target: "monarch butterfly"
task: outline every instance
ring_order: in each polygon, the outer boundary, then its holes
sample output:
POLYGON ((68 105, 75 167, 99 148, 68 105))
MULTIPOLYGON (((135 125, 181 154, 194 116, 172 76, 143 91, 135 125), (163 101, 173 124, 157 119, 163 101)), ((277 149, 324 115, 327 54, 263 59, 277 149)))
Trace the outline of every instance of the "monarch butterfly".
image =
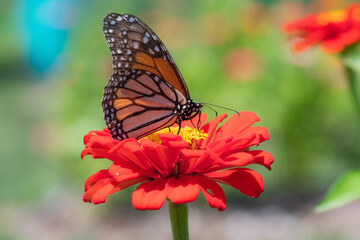
POLYGON ((113 138, 118 140, 122 140, 128 138, 134 138, 138 139, 163 128, 170 126, 176 123, 181 127, 182 120, 190 120, 200 113, 202 104, 194 102, 190 97, 186 84, 182 76, 165 46, 155 33, 143 22, 135 16, 127 14, 123 15, 115 13, 111 13, 106 16, 103 23, 103 30, 107 41, 110 48, 113 60, 113 73, 105 87, 102 102, 105 122, 113 138))

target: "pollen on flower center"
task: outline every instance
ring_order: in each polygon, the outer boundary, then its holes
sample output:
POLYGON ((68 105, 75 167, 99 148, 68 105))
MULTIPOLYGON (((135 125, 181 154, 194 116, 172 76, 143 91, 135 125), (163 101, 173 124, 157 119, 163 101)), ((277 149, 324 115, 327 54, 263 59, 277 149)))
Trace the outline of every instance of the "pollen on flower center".
POLYGON ((343 10, 336 10, 328 12, 320 13, 317 18, 317 22, 321 25, 325 25, 332 22, 334 23, 341 22, 345 20, 347 16, 347 13, 343 10))
MULTIPOLYGON (((199 149, 198 143, 203 139, 206 139, 209 135, 202 130, 191 128, 187 126, 181 128, 179 134, 182 138, 184 141, 188 143, 188 148, 191 149, 199 149)), ((158 134, 178 134, 178 127, 171 127, 163 129, 162 129, 145 137, 147 139, 160 144, 161 140, 159 139, 158 134)))

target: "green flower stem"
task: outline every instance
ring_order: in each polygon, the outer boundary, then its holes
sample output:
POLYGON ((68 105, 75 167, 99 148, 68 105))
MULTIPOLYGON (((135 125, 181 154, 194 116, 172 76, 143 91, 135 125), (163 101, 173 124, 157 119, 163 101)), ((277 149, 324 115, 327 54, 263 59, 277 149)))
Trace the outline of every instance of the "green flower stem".
POLYGON ((350 90, 354 103, 358 117, 359 122, 360 124, 360 101, 358 93, 357 84, 357 78, 356 73, 351 67, 344 65, 344 69, 347 80, 348 81, 350 90))
POLYGON ((188 240, 189 238, 188 225, 188 208, 186 204, 175 204, 169 200, 169 212, 172 229, 173 240, 188 240))

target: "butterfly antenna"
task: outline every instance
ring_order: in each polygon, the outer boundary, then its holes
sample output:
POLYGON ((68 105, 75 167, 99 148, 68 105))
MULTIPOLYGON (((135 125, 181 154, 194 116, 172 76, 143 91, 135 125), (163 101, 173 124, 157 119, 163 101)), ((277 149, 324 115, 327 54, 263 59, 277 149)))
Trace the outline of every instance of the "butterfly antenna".
POLYGON ((217 116, 217 112, 212 108, 208 106, 210 105, 211 106, 220 108, 235 112, 239 117, 240 115, 241 114, 237 111, 233 109, 217 105, 209 103, 201 103, 205 106, 206 106, 211 109, 215 111, 216 112, 216 116, 217 116))
POLYGON ((216 118, 218 116, 218 112, 213 108, 209 106, 209 105, 205 103, 201 103, 202 105, 207 107, 215 112, 216 118))

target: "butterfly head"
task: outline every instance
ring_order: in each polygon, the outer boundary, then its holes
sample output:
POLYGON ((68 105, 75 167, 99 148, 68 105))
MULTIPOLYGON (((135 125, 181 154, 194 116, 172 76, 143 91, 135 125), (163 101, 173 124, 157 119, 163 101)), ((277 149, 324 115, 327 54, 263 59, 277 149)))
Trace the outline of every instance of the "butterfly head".
POLYGON ((193 118, 199 114, 203 105, 200 103, 194 102, 192 99, 188 99, 186 104, 182 105, 180 105, 177 107, 181 109, 178 110, 178 120, 181 121, 185 120, 189 120, 193 118))

